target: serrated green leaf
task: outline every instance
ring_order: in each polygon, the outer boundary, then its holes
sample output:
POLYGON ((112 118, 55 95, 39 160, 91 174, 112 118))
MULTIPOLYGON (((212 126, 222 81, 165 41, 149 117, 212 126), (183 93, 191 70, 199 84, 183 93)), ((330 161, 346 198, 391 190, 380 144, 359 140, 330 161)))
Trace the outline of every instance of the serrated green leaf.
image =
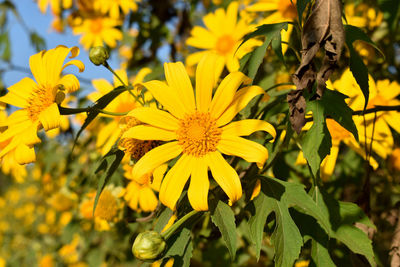
POLYGON ((337 91, 329 90, 325 90, 324 94, 320 101, 324 105, 325 115, 328 115, 346 129, 351 132, 358 142, 358 131, 356 126, 352 118, 352 114, 353 110, 346 104, 345 99, 349 97, 337 91))
POLYGON ((310 0, 297 0, 296 4, 298 15, 299 24, 302 25, 302 21, 303 13, 306 7, 310 2, 310 0))
POLYGON ((365 256, 371 266, 376 266, 372 244, 372 242, 365 233, 354 225, 355 222, 361 222, 370 226, 372 225, 363 213, 361 209, 354 204, 345 202, 338 201, 324 191, 322 191, 317 186, 313 192, 313 197, 315 201, 320 208, 322 212, 329 215, 331 226, 331 234, 330 236, 338 240, 347 246, 352 252, 365 256))
POLYGON ((95 210, 101 193, 108 182, 109 180, 117 169, 124 156, 124 152, 118 149, 112 149, 104 156, 101 163, 97 169, 96 168, 95 174, 99 173, 101 171, 105 171, 105 172, 100 179, 98 184, 98 188, 96 194, 94 202, 93 211, 93 215, 95 212, 95 210))
POLYGON ((214 207, 213 205, 210 210, 211 214, 211 218, 213 222, 218 228, 221 233, 223 239, 229 251, 232 260, 234 260, 237 248, 236 241, 237 240, 236 231, 235 219, 234 214, 230 206, 223 202, 219 200, 214 207))
POLYGON ((287 22, 272 24, 265 24, 257 27, 255 31, 244 36, 243 40, 241 45, 248 40, 257 36, 265 36, 265 40, 263 44, 255 49, 251 54, 250 58, 248 59, 247 64, 243 68, 247 67, 248 71, 247 75, 253 80, 261 64, 266 53, 268 47, 272 40, 280 34, 282 29, 288 30, 288 24, 287 22))
POLYGON ((99 109, 104 109, 109 103, 122 93, 128 89, 124 86, 120 86, 115 88, 111 91, 97 100, 96 102, 87 113, 87 116, 84 122, 78 132, 74 140, 72 151, 77 143, 79 137, 86 127, 96 118, 99 113, 99 109))
POLYGON ((318 172, 320 168, 320 165, 323 159, 330 153, 330 149, 332 145, 331 141, 331 137, 326 125, 325 116, 325 111, 324 106, 319 100, 315 100, 307 103, 307 110, 311 110, 313 113, 313 124, 311 128, 307 132, 304 136, 301 143, 304 156, 309 164, 314 177, 317 177, 318 172))
POLYGON ((364 110, 367 106, 369 98, 368 70, 364 63, 362 59, 354 48, 352 43, 357 40, 363 41, 372 46, 384 57, 383 53, 369 37, 365 34, 363 30, 357 27, 350 25, 345 25, 346 44, 349 49, 350 55, 350 70, 352 73, 363 94, 365 99, 364 110))

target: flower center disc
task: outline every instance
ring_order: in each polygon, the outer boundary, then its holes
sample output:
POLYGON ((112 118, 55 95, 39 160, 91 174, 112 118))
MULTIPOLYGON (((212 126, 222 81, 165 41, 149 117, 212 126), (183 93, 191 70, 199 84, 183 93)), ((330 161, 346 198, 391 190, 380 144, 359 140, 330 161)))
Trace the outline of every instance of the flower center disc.
POLYGON ((178 139, 179 145, 181 145, 184 153, 188 154, 193 156, 200 157, 210 152, 216 151, 219 140, 220 142, 222 130, 216 126, 216 121, 212 118, 211 118, 209 113, 194 112, 193 114, 185 116, 185 118, 180 121, 180 126, 177 132, 178 139))
POLYGON ((39 87, 34 90, 33 91, 28 101, 28 105, 27 109, 29 118, 33 121, 37 120, 41 112, 55 102, 55 97, 52 92, 52 90, 48 90, 45 88, 39 87))
POLYGON ((224 35, 220 37, 219 37, 216 44, 216 49, 218 53, 222 54, 226 54, 230 51, 231 51, 235 44, 235 40, 229 35, 224 35))
POLYGON ((112 195, 112 193, 107 190, 103 190, 103 191, 100 196, 98 202, 95 212, 95 216, 105 220, 110 221, 117 215, 118 207, 116 198, 112 195))
POLYGON ((102 29, 102 20, 101 18, 97 18, 97 19, 92 20, 90 24, 90 30, 91 32, 97 34, 95 33, 100 33, 102 29))

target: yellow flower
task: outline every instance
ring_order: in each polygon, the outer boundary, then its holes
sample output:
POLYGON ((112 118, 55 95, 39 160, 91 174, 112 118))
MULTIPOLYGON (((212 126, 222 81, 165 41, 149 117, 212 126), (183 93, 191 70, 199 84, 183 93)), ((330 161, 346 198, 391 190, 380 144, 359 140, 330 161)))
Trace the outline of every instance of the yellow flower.
POLYGON ((400 171, 400 148, 395 148, 397 149, 394 149, 391 155, 389 160, 390 166, 391 168, 397 170, 395 171, 400 171))
POLYGON ((42 51, 30 57, 30 67, 36 82, 27 77, 12 86, 8 88, 8 93, 4 96, 0 98, 0 102, 10 104, 21 108, 10 115, 0 126, 5 126, 9 128, 0 134, 0 142, 11 141, 0 153, 0 158, 2 158, 8 153, 14 151, 17 162, 21 164, 32 162, 35 160, 35 155, 33 145, 40 142, 40 140, 37 135, 37 131, 42 128, 46 131, 60 127, 61 117, 57 106, 62 98, 67 93, 76 91, 80 86, 78 79, 73 74, 61 75, 61 73, 68 65, 74 65, 78 67, 80 72, 84 70, 84 66, 82 62, 78 60, 72 60, 63 65, 64 60, 71 51, 70 59, 76 57, 79 53, 79 48, 76 47, 70 48, 63 46, 59 46, 55 48, 47 51, 42 51))
POLYGON ((73 34, 78 35, 82 34, 83 35, 80 39, 80 42, 86 50, 92 47, 99 46, 103 46, 103 41, 112 48, 116 47, 118 41, 122 40, 123 36, 122 31, 114 27, 120 26, 122 23, 121 21, 100 15, 84 18, 76 18, 72 26, 73 34))
POLYGON ((210 169, 213 177, 233 202, 237 201, 242 195, 242 187, 237 173, 225 160, 221 153, 241 157, 249 162, 256 162, 260 169, 268 158, 268 151, 264 146, 241 137, 262 130, 268 132, 274 137, 276 133, 272 125, 264 121, 252 119, 229 123, 239 111, 243 109, 253 97, 265 93, 259 86, 249 86, 236 91, 241 84, 250 82, 249 78, 239 71, 231 73, 223 79, 212 98, 213 87, 215 83, 215 56, 206 56, 200 62, 196 71, 196 97, 190 80, 182 62, 164 64, 167 83, 159 81, 150 81, 143 84, 166 110, 165 111, 152 107, 135 108, 128 115, 136 118, 146 124, 133 127, 124 133, 122 137, 126 137, 144 140, 158 140, 168 142, 153 149, 144 155, 134 166, 132 172, 133 179, 143 184, 146 179, 146 175, 162 164, 174 158, 180 156, 174 166, 169 170, 161 184, 159 197, 161 202, 173 210, 187 181, 191 177, 188 192, 188 198, 193 208, 197 210, 208 210, 207 196, 209 189, 208 169, 210 169))
POLYGON ((68 9, 72 7, 72 0, 38 0, 38 6, 40 10, 42 13, 46 13, 47 7, 50 5, 52 13, 56 15, 58 15, 60 14, 62 9, 68 9))
POLYGON ((358 4, 353 3, 345 4, 344 11, 346 15, 347 24, 371 30, 377 27, 382 23, 383 17, 382 12, 378 11, 364 3, 358 4))
MULTIPOLYGON (((365 115, 366 123, 366 129, 364 126, 364 120, 363 116, 352 116, 358 129, 361 144, 367 143, 368 147, 372 140, 374 140, 372 148, 380 157, 385 158, 390 154, 393 148, 393 137, 389 126, 393 128, 396 132, 400 133, 400 114, 395 111, 382 111, 376 113, 376 119, 373 113, 365 115)), ((400 86, 396 81, 390 82, 388 79, 375 82, 371 75, 369 77, 369 100, 367 108, 372 108, 379 105, 400 105, 400 101, 396 98, 400 93, 400 86)), ((340 79, 333 83, 333 88, 350 97, 347 101, 350 107, 354 110, 362 110, 364 106, 364 97, 350 70, 347 69, 343 74, 340 79)))
MULTIPOLYGON (((245 11, 252 12, 271 12, 265 16, 265 19, 262 19, 259 23, 259 25, 266 24, 271 24, 292 21, 296 20, 298 16, 296 5, 296 0, 260 0, 255 3, 247 7, 245 11)), ((293 25, 289 23, 287 31, 282 31, 281 36, 283 42, 288 42, 293 29, 293 25)), ((283 51, 285 52, 288 46, 284 44, 282 46, 283 51)))
POLYGON ((133 168, 127 165, 124 166, 125 172, 124 176, 132 181, 127 185, 124 198, 127 202, 128 206, 132 209, 136 211, 150 212, 155 210, 158 204, 158 199, 154 192, 155 191, 159 191, 162 179, 167 167, 166 163, 160 166, 161 167, 156 168, 152 174, 150 173, 146 176, 147 180, 144 184, 140 184, 133 180, 131 173, 133 168))
POLYGON ((94 4, 94 8, 104 14, 109 13, 110 17, 114 19, 117 19, 121 17, 120 10, 121 8, 123 15, 127 15, 131 10, 136 11, 137 10, 137 6, 136 1, 139 1, 137 0, 112 0, 114 1, 106 0, 96 0, 94 4))
POLYGON ((70 264, 77 263, 79 260, 79 253, 78 248, 81 241, 80 242, 80 238, 78 234, 74 234, 73 238, 69 244, 67 244, 60 248, 60 251, 59 249, 58 253, 65 263, 70 264))
MULTIPOLYGON (((121 125, 120 121, 123 120, 129 125, 130 119, 121 119, 127 117, 119 116, 112 116, 113 120, 105 125, 98 134, 96 145, 100 148, 103 155, 108 152, 121 135, 124 125, 121 125)), ((129 111, 136 107, 141 106, 127 90, 113 100, 105 109, 106 111, 118 113, 129 111)), ((99 79, 91 81, 93 85, 97 90, 97 92, 91 93, 88 97, 90 100, 95 101, 112 90, 117 87, 122 85, 118 79, 114 77, 114 86, 104 79, 99 79)), ((134 85, 142 82, 145 76, 152 71, 148 68, 143 68, 138 73, 132 82, 134 85)), ((128 84, 128 77, 126 71, 122 70, 116 70, 116 72, 125 84, 128 84)), ((136 95, 139 95, 138 87, 131 91, 136 95)), ((149 94, 146 94, 147 99, 144 100, 149 100, 149 94)))
POLYGON ((219 8, 213 13, 208 14, 204 16, 203 21, 206 27, 194 26, 191 32, 191 36, 187 39, 186 43, 191 46, 206 50, 192 54, 187 57, 187 63, 188 67, 192 66, 198 63, 203 56, 211 53, 217 55, 216 76, 219 76, 222 71, 225 64, 230 72, 239 70, 239 59, 252 50, 254 46, 260 45, 262 41, 251 39, 246 42, 238 49, 244 35, 250 32, 254 27, 254 25, 249 25, 247 21, 243 18, 238 20, 238 3, 235 1, 228 6, 226 13, 223 8, 219 8))

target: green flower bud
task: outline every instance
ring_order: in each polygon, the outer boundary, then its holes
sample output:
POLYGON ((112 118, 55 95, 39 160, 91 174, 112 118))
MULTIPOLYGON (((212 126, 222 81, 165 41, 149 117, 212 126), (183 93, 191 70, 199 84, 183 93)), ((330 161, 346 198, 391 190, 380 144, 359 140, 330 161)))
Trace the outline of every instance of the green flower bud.
POLYGON ((164 239, 158 232, 154 231, 146 231, 139 234, 136 238, 133 244, 132 248, 132 252, 137 259, 144 261, 152 262, 159 259, 163 256, 164 251, 166 247, 166 243, 164 239))
POLYGON ((98 47, 92 47, 89 52, 89 57, 91 62, 97 66, 104 64, 105 64, 109 57, 109 53, 107 49, 105 47, 101 46, 96 46, 98 47))

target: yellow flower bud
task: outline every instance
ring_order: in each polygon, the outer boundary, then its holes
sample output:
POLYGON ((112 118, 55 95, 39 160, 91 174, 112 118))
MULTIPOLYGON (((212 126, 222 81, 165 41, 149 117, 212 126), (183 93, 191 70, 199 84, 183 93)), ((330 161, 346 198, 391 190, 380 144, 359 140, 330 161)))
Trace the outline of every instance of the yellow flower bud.
POLYGON ((161 258, 166 247, 166 243, 164 239, 158 232, 154 231, 146 231, 139 234, 136 238, 133 244, 132 248, 132 252, 137 259, 144 261, 152 262, 161 258))
POLYGON ((105 64, 109 57, 109 53, 107 49, 105 47, 101 46, 97 46, 90 49, 89 54, 89 58, 91 62, 97 66, 104 64, 105 64))

